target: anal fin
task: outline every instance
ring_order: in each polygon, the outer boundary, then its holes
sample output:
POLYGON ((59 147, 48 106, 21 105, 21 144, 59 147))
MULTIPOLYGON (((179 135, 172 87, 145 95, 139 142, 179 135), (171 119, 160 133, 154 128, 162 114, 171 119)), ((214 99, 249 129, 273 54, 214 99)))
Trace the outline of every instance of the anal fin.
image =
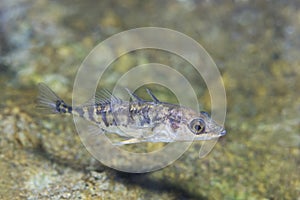
POLYGON ((113 145, 118 146, 120 146, 130 144, 134 144, 142 142, 144 142, 144 140, 141 140, 137 138, 133 138, 119 142, 113 143, 113 145))

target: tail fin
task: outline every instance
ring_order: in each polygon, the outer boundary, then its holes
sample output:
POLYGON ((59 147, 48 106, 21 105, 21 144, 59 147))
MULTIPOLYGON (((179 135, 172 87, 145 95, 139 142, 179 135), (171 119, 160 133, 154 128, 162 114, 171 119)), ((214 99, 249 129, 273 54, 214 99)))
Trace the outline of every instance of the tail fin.
POLYGON ((37 106, 38 109, 44 113, 63 113, 68 112, 71 107, 66 105, 63 100, 54 93, 47 85, 43 83, 39 83, 38 86, 37 106))

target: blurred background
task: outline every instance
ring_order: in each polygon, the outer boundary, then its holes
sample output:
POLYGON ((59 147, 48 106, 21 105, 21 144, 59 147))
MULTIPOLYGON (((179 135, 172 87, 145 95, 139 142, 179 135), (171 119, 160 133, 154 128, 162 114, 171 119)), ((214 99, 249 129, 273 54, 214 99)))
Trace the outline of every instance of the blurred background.
MULTIPOLYGON (((193 0, 155 1, 94 1, 64 0, 60 1, 2 0, 0 4, 0 104, 0 198, 5 199, 211 199, 300 199, 300 57, 300 1, 246 1, 199 1, 193 0), (34 103, 37 92, 36 87, 39 82, 44 82, 66 100, 71 103, 72 88, 76 73, 82 61, 97 44, 116 33, 130 29, 145 26, 154 26, 168 28, 184 33, 199 42, 208 52, 216 63, 222 75, 227 95, 227 112, 226 125, 227 135, 219 141, 210 155, 203 159, 198 159, 199 144, 195 143, 178 161, 159 171, 146 174, 130 174, 118 172, 102 165, 89 154, 81 143, 71 118, 63 117, 40 116, 34 107, 34 103)), ((200 87, 196 94, 206 110, 210 109, 210 96, 200 77, 194 75, 193 69, 180 59, 167 57, 165 52, 147 50, 122 56, 108 72, 103 85, 110 89, 120 76, 133 66, 154 61, 170 65, 189 76, 193 87, 200 87)), ((172 102, 171 98, 161 97, 166 101, 172 102)), ((146 148, 152 149, 151 144, 144 144, 146 148)))

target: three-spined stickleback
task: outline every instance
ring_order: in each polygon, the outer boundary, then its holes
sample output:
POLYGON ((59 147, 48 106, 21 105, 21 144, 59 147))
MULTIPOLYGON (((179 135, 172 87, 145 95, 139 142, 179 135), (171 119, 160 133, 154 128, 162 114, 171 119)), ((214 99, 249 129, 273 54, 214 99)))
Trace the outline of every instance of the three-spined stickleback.
POLYGON ((132 100, 130 101, 125 101, 113 95, 106 90, 102 90, 93 100, 82 105, 74 106, 67 104, 46 85, 41 82, 38 86, 39 94, 37 98, 38 102, 38 107, 56 114, 72 114, 80 117, 90 122, 98 127, 100 132, 116 134, 126 139, 118 143, 118 145, 130 144, 144 142, 165 142, 165 143, 182 141, 205 140, 213 140, 226 134, 225 129, 214 121, 207 112, 202 111, 199 113, 189 108, 174 104, 159 101, 149 89, 147 92, 153 101, 147 101, 140 98, 135 94, 128 90, 132 100))

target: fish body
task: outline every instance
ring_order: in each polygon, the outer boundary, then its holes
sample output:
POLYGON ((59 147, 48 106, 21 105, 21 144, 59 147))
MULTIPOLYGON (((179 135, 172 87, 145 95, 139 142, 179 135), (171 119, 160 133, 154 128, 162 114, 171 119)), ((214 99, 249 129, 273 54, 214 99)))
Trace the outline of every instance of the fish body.
POLYGON ((211 140, 217 138, 226 134, 225 129, 212 120, 208 113, 202 111, 199 113, 189 108, 178 105, 160 101, 153 95, 151 91, 146 89, 153 101, 147 101, 140 98, 128 90, 131 97, 132 101, 124 101, 114 96, 104 89, 93 99, 82 105, 71 107, 73 106, 67 104, 52 91, 49 87, 42 83, 38 85, 39 90, 38 101, 38 107, 56 114, 70 114, 78 116, 90 122, 95 125, 104 133, 113 133, 125 138, 126 140, 119 142, 118 145, 129 144, 143 142, 173 142, 182 141, 205 140, 211 140))

